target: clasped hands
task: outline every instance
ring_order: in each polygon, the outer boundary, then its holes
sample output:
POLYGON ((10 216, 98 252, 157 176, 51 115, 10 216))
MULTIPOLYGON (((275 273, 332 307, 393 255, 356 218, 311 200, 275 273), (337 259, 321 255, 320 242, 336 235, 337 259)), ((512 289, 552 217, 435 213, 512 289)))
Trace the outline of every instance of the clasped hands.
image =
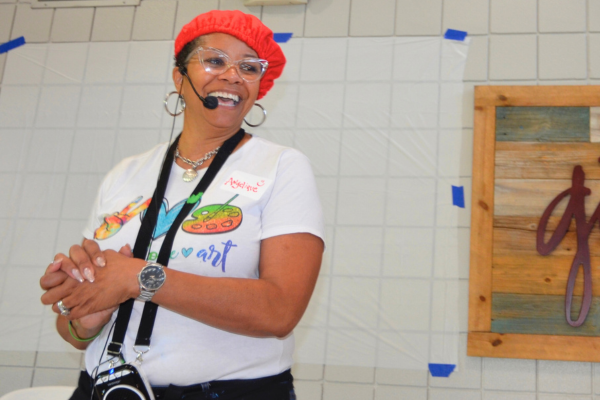
POLYGON ((134 258, 129 245, 124 246, 117 252, 111 250, 101 251, 96 241, 85 239, 81 245, 75 245, 70 248, 68 256, 61 253, 57 254, 40 280, 40 286, 45 292, 40 299, 44 305, 52 305, 53 312, 61 313, 56 303, 62 300, 62 305, 71 311, 67 317, 71 321, 77 320, 78 324, 86 329, 94 329, 107 323, 119 304, 139 294, 139 286, 137 282, 137 274, 147 262, 143 260, 134 258))

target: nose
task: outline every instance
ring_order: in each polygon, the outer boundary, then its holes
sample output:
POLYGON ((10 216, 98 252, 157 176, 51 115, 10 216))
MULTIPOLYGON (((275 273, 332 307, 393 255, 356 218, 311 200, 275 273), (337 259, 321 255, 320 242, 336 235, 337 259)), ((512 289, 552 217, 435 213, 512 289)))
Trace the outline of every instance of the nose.
POLYGON ((238 71, 236 66, 232 64, 229 64, 227 70, 220 74, 219 77, 228 81, 232 83, 242 82, 243 80, 240 75, 238 71))

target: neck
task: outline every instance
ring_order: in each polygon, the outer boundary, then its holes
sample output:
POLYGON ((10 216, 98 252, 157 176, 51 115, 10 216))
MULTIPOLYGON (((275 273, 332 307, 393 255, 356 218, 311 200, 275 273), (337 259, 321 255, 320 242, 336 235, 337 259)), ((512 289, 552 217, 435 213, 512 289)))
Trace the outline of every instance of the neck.
POLYGON ((180 153, 187 158, 195 160, 201 158, 207 153, 222 145, 225 141, 233 136, 238 132, 240 128, 218 129, 205 129, 208 127, 200 127, 192 126, 188 121, 184 121, 184 128, 179 141, 178 145, 180 153))

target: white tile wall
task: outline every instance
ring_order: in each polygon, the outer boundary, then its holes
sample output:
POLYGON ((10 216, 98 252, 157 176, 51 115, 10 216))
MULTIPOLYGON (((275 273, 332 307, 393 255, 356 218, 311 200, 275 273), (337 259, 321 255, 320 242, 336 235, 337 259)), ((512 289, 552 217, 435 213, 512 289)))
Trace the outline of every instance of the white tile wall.
POLYGON ((584 32, 586 29, 586 0, 539 0, 539 28, 540 32, 584 32))
POLYGON ((361 227, 341 227, 336 230, 336 240, 333 251, 335 262, 333 266, 333 274, 359 276, 379 276, 379 266, 381 263, 381 247, 383 232, 381 228, 361 227), (351 246, 358 241, 363 243, 361 247, 351 246))
POLYGON ((372 383, 374 380, 374 375, 375 373, 374 368, 368 367, 340 366, 338 365, 326 365, 324 372, 325 372, 324 379, 333 382, 344 382, 367 383, 372 383))
POLYGON ((449 390, 431 389, 429 392, 429 400, 481 400, 481 392, 472 390, 449 390))
POLYGON ((15 10, 16 10, 16 6, 11 4, 0 5, 0 43, 2 43, 9 40, 13 22, 15 10))
POLYGON ((3 83, 11 85, 14 84, 31 84, 33 85, 41 83, 44 70, 43 66, 46 58, 47 50, 47 45, 43 44, 24 46, 12 50, 9 54, 6 62, 5 73, 7 77, 3 83))
POLYGON ((465 31, 472 35, 479 34, 488 34, 489 8, 489 2, 477 0, 445 0, 443 8, 443 30, 450 29, 465 31))
POLYGON ((322 0, 316 1, 308 2, 306 10, 304 35, 307 37, 344 37, 348 35, 349 29, 350 0, 322 0))
POLYGON ((306 9, 306 5, 302 4, 298 5, 293 5, 285 7, 273 6, 267 6, 263 7, 262 16, 262 22, 270 28, 274 32, 279 32, 292 33, 294 37, 302 37, 304 34, 304 30, 306 9))
POLYGON ((442 8, 442 0, 397 0, 396 7, 396 17, 395 34, 405 36, 439 35, 441 32, 442 8))
POLYGON ((373 397, 373 388, 367 385, 341 384, 337 383, 325 383, 324 385, 323 400, 339 400, 351 398, 358 400, 371 400, 373 397))
POLYGON ((0 395, 4 395, 8 393, 25 387, 30 387, 33 373, 33 368, 15 367, 10 367, 0 366, 0 381, 2 382, 2 386, 0 388, 0 395))
POLYGON ((243 0, 220 0, 220 4, 219 9, 222 10, 239 10, 245 13, 254 14, 257 18, 261 18, 262 7, 258 6, 250 6, 252 7, 245 6, 243 0))
MULTIPOLYGON (((396 0, 395 5, 394 34, 398 36, 438 35, 447 28, 467 30, 472 37, 465 79, 485 83, 488 78, 496 84, 522 84, 551 83, 586 84, 586 78, 600 78, 598 35, 590 35, 587 46, 584 32, 600 32, 600 0, 528 0, 450 1, 434 0, 396 0), (493 35, 488 34, 529 34, 525 35, 493 35)), ((0 43, 24 34, 29 45, 0 56, 0 79, 4 75, 0 89, 0 164, 2 186, 0 219, 0 277, 6 278, 6 265, 45 265, 55 249, 64 251, 71 242, 79 239, 84 220, 41 220, 39 227, 29 227, 29 221, 15 222, 16 212, 26 206, 16 202, 24 189, 25 176, 13 174, 32 167, 19 161, 43 132, 22 128, 34 126, 41 81, 64 87, 74 83, 64 76, 81 80, 81 53, 62 63, 58 46, 35 45, 30 43, 61 39, 54 24, 62 13, 30 9, 26 2, 16 6, 17 0, 0 0, 0 43), (58 231, 60 239, 27 255, 29 235, 39 242, 58 231), (54 62, 53 71, 39 67, 54 62)), ((376 387, 372 384, 328 383, 321 366, 296 370, 299 399, 376 398, 522 400, 591 399, 592 376, 596 394, 600 394, 596 365, 573 368, 572 363, 511 360, 504 366, 505 360, 460 358, 459 372, 448 380, 427 378, 427 372, 380 367, 375 371, 376 387), (455 389, 437 386, 444 382, 455 389), (465 374, 465 361, 471 362, 465 374)), ((68 171, 97 175, 98 179, 116 160, 103 158, 102 154, 122 144, 132 145, 145 135, 158 138, 162 131, 139 127, 141 116, 127 115, 122 122, 116 114, 120 108, 130 43, 102 43, 106 41, 130 41, 136 9, 132 7, 100 7, 95 10, 91 38, 87 57, 82 95, 88 98, 86 118, 80 113, 74 124, 90 127, 76 131, 67 165, 68 171), (120 134, 113 129, 121 123, 132 127, 120 134), (97 129, 104 114, 110 127, 97 129), (93 114, 94 95, 102 110, 93 114)), ((304 93, 303 132, 295 129, 296 115, 280 117, 282 110, 270 106, 272 127, 259 133, 279 142, 312 149, 315 140, 301 138, 316 127, 304 119, 313 116, 334 129, 333 140, 319 144, 333 150, 332 160, 316 168, 330 212, 327 224, 336 223, 337 174, 343 173, 350 177, 369 172, 351 164, 343 143, 361 143, 360 138, 342 131, 345 88, 333 87, 331 91, 314 89, 304 93), (324 111, 321 115, 307 105, 315 100, 324 111), (333 107, 321 98, 333 98, 333 107)), ((295 39, 283 46, 291 64, 300 66, 287 70, 284 79, 297 84, 299 79, 326 82, 349 80, 360 83, 386 75, 391 67, 394 81, 438 80, 439 62, 410 63, 426 46, 436 46, 417 37, 410 53, 398 53, 398 48, 407 49, 410 38, 394 38, 394 60, 377 63, 378 72, 368 75, 357 63, 368 65, 372 56, 360 58, 369 45, 346 50, 353 63, 345 66, 346 53, 336 54, 325 61, 329 68, 314 67, 329 54, 316 52, 307 66, 301 63, 311 58, 311 47, 303 55, 303 44, 295 39)), ((353 14, 350 0, 310 1, 303 14, 272 7, 251 7, 250 11, 281 32, 288 25, 295 36, 345 37, 352 33, 352 26, 365 28, 364 36, 374 36, 387 24, 373 25, 370 15, 380 12, 374 7, 362 18, 353 14)), ((446 170, 449 154, 438 152, 437 139, 449 138, 432 123, 431 130, 414 130, 428 108, 426 98, 411 114, 391 121, 404 129, 390 132, 390 159, 385 173, 400 178, 432 178, 446 170)), ((391 276, 413 272, 406 264, 424 265, 419 274, 434 270, 433 244, 450 243, 443 231, 434 231, 432 220, 428 228, 388 227, 384 233, 377 269, 391 276)), ((171 39, 182 23, 182 16, 196 14, 195 8, 246 9, 241 0, 214 0, 211 4, 179 0, 175 11, 161 15, 160 32, 165 25, 164 39, 171 39)), ((42 367, 34 372, 32 352, 18 352, 18 360, 24 353, 26 368, 0 367, 0 394, 51 378, 42 367)), ((313 358, 326 354, 325 331, 297 335, 311 339, 299 344, 304 349, 316 349, 313 358)), ((362 344, 359 334, 349 336, 333 335, 334 343, 328 357, 335 359, 347 344, 362 344)), ((465 85, 462 127, 472 126, 472 85, 465 85)), ((290 86, 277 94, 270 104, 296 104, 299 86, 290 86)), ((462 216, 438 210, 439 221, 455 221, 462 216)), ((460 166, 460 176, 470 176, 470 159, 460 166)), ((159 104, 148 117, 163 122, 159 104)), ((6 353, 0 353, 0 365, 15 364, 6 353)), ((128 105, 127 112, 131 115, 149 106, 150 102, 137 109, 128 105)), ((448 140, 442 147, 457 150, 459 143, 448 140)), ((313 164, 324 158, 317 151, 311 150, 313 164)), ((376 152, 381 151, 381 144, 364 141, 376 152)), ((465 276, 464 262, 458 262, 459 276, 465 276)), ((382 167, 377 160, 368 160, 376 170, 382 167)), ((397 85, 392 99, 401 103, 397 85)), ((439 107, 432 94, 428 106, 439 107)), ((332 237, 339 241, 338 233, 330 227, 332 237)), ((467 280, 460 281, 464 296, 467 280)), ((459 314, 465 315, 464 297, 459 314)), ((138 32, 147 31, 147 25, 141 24, 138 32)), ((391 39, 365 38, 365 42, 391 39)), ((114 158, 129 154, 126 148, 114 158)), ((385 211, 396 218, 400 218, 397 212, 385 211)), ((403 109, 397 105, 392 115, 403 109)), ((322 311, 314 311, 320 321, 322 311)), ((366 358, 383 356, 369 353, 366 358)))
POLYGON ((600 78, 600 35, 596 34, 589 35, 589 49, 588 54, 590 66, 589 68, 590 78, 600 78))
POLYGON ((135 7, 98 7, 95 13, 91 38, 92 41, 122 41, 129 40, 131 37, 135 7))
POLYGON ((29 4, 18 4, 11 34, 11 40, 23 36, 24 36, 27 42, 31 43, 38 42, 48 42, 54 11, 53 9, 32 9, 29 4))
POLYGON ((427 400, 427 390, 424 388, 402 387, 383 386, 381 385, 376 388, 374 400, 393 400, 402 399, 423 400, 427 400))
POLYGON ((525 393, 507 392, 503 392, 485 391, 483 399, 486 400, 536 400, 536 396, 535 393, 525 393))
POLYGON ((368 0, 354 0, 351 2, 350 25, 349 35, 362 37, 367 36, 390 36, 394 34, 394 23, 396 0, 379 0, 374 8, 372 1, 368 0))
POLYGON ((58 43, 48 48, 47 58, 45 63, 46 67, 44 75, 44 83, 53 84, 60 84, 79 83, 83 82, 83 78, 85 73, 86 59, 88 54, 88 43, 70 43, 58 44, 58 43))
POLYGON ((588 5, 588 29, 592 32, 600 32, 600 0, 589 0, 588 5))
POLYGON ((193 19, 193 17, 200 14, 214 9, 218 9, 219 0, 206 0, 202 1, 190 0, 179 0, 177 3, 177 12, 175 20, 174 29, 173 33, 174 37, 179 33, 182 27, 193 19))
POLYGON ((33 387, 42 386, 74 386, 72 382, 76 382, 79 377, 80 371, 77 369, 69 369, 39 368, 35 368, 32 385, 33 387))
POLYGON ((89 42, 94 16, 94 8, 63 8, 55 11, 51 32, 51 38, 52 42, 89 42))
POLYGON ((471 42, 469 48, 469 56, 465 67, 464 78, 465 81, 486 81, 488 76, 489 44, 489 39, 485 36, 475 36, 471 38, 471 42))
POLYGON ((539 36, 539 79, 583 79, 587 78, 586 57, 587 52, 586 45, 586 35, 582 34, 568 34, 562 35, 547 34, 539 36))
POLYGON ((431 249, 433 248, 434 238, 433 230, 430 228, 408 229, 404 228, 386 228, 385 233, 383 256, 383 269, 382 274, 386 277, 428 278, 432 276, 432 264, 431 249))
POLYGON ((487 358, 483 360, 483 388, 493 390, 506 390, 508 389, 516 391, 533 392, 536 390, 536 360, 500 359, 487 358))
POLYGON ((136 11, 133 24, 132 40, 167 40, 171 39, 173 35, 174 19, 176 11, 177 3, 173 2, 157 1, 142 1, 136 11))
POLYGON ((322 400, 322 383, 318 382, 296 381, 294 382, 295 392, 298 399, 313 400, 322 400))
POLYGON ((537 44, 538 38, 534 35, 493 35, 490 39, 490 64, 489 79, 494 80, 509 80, 526 79, 531 80, 537 78, 537 44))
POLYGON ((429 372, 425 370, 390 368, 376 368, 376 380, 378 384, 387 385, 393 385, 416 386, 424 387, 427 386, 429 372))
POLYGON ((537 0, 491 0, 491 14, 490 31, 494 33, 533 33, 537 32, 537 0))
POLYGON ((538 388, 539 392, 554 393, 581 394, 592 394, 591 363, 578 362, 560 363, 549 361, 540 360, 538 363, 538 388))

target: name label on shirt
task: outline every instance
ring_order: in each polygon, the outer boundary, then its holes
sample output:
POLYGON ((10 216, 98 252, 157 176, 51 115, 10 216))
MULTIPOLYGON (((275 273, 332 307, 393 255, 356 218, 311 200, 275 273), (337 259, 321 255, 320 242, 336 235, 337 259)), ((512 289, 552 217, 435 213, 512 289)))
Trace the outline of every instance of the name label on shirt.
POLYGON ((227 178, 222 186, 222 189, 232 193, 238 194, 249 197, 255 200, 260 199, 267 189, 272 184, 272 180, 240 171, 236 171, 228 178, 227 178))

